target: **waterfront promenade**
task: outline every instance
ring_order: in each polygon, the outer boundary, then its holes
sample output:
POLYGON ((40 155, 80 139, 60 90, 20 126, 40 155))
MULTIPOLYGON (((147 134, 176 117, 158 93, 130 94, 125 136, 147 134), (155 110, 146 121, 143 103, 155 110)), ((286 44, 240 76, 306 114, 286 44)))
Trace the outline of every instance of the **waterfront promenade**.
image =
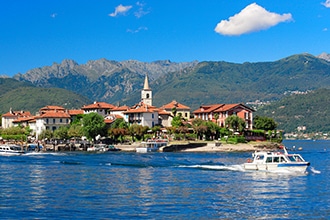
MULTIPOLYGON (((213 142, 197 142, 177 141, 173 141, 175 142, 170 142, 167 148, 171 147, 175 149, 169 151, 192 152, 232 152, 230 151, 237 152, 246 152, 265 149, 275 149, 280 145, 278 144, 267 142, 254 142, 244 143, 232 144, 213 142), (174 146, 177 146, 176 151, 174 146)), ((140 146, 141 142, 136 142, 129 145, 125 145, 119 144, 114 146, 124 151, 135 152, 135 148, 140 146)), ((162 147, 161 151, 165 149, 162 147)))

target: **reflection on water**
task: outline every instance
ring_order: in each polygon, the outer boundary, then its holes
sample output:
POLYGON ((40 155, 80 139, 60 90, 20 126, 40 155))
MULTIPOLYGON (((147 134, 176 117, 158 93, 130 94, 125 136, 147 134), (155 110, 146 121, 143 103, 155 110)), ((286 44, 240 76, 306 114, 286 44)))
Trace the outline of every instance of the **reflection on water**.
POLYGON ((100 219, 167 219, 171 218, 180 219, 219 219, 223 218, 228 219, 304 219, 313 217, 320 219, 330 215, 329 167, 321 163, 329 162, 329 154, 322 153, 323 161, 319 160, 320 152, 314 151, 303 156, 311 161, 317 172, 300 175, 284 173, 254 172, 245 172, 240 165, 248 155, 236 153, 197 154, 191 153, 160 153, 140 155, 132 153, 98 154, 63 154, 33 155, 21 157, 0 158, 0 171, 1 179, 0 198, 0 216, 4 218, 15 219, 27 218, 32 219, 81 219, 85 218, 100 219))

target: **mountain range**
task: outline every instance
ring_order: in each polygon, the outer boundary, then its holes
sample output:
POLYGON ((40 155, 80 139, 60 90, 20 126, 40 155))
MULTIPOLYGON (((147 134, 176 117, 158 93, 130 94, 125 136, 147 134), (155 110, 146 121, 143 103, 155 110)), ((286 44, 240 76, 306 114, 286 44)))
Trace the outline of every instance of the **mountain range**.
MULTIPOLYGON (((330 55, 325 53, 315 56, 305 53, 290 56, 273 62, 246 62, 241 64, 222 61, 186 62, 177 63, 167 60, 151 62, 143 62, 132 60, 119 62, 103 59, 90 61, 85 64, 79 64, 72 60, 64 60, 60 63, 54 63, 50 66, 32 69, 23 74, 16 74, 11 80, 17 80, 16 88, 24 86, 47 89, 54 88, 62 89, 60 93, 64 94, 68 91, 72 94, 80 96, 75 98, 80 104, 96 101, 103 101, 114 104, 127 105, 133 105, 140 101, 140 94, 146 74, 149 78, 149 84, 153 92, 153 102, 154 106, 160 106, 174 100, 191 107, 192 112, 202 104, 227 103, 245 103, 259 100, 263 102, 280 100, 289 94, 316 90, 323 88, 330 88, 330 55)), ((3 103, 5 92, 1 88, 0 104, 3 103)), ((40 89, 37 94, 48 92, 40 89)), ((41 106, 53 104, 49 101, 41 106)), ((10 97, 16 97, 12 93, 10 97)))

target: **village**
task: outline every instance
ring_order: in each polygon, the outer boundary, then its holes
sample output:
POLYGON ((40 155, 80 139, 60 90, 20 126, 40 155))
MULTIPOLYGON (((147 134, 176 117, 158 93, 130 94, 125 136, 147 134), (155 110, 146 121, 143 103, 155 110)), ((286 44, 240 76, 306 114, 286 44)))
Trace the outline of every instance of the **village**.
POLYGON ((226 126, 226 120, 230 115, 235 115, 245 121, 245 130, 252 130, 253 122, 253 109, 243 104, 219 104, 203 105, 191 113, 191 108, 174 100, 158 108, 152 105, 153 98, 152 95, 152 90, 149 85, 148 77, 146 74, 143 88, 141 91, 141 101, 131 107, 127 106, 117 106, 104 102, 96 102, 84 106, 80 109, 66 109, 60 106, 48 105, 42 108, 34 115, 27 111, 22 110, 14 112, 11 108, 9 112, 2 115, 2 128, 4 129, 17 126, 28 127, 31 129, 31 134, 36 140, 40 140, 40 135, 45 131, 55 131, 61 127, 66 126, 73 122, 77 116, 83 114, 96 113, 103 117, 105 122, 108 127, 117 119, 122 119, 127 123, 131 125, 136 124, 152 128, 159 125, 166 133, 166 128, 171 127, 173 119, 175 115, 180 115, 182 119, 188 123, 193 119, 198 118, 205 121, 211 121, 222 127, 226 126))

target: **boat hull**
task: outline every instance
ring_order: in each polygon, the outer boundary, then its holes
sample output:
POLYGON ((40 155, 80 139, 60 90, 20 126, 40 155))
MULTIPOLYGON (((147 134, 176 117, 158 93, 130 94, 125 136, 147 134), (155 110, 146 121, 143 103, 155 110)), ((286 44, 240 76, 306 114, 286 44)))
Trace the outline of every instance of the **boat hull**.
POLYGON ((285 163, 263 164, 249 163, 245 163, 244 165, 244 169, 247 170, 252 170, 271 171, 282 171, 301 172, 305 172, 310 163, 306 162, 303 162, 305 163, 285 163))

